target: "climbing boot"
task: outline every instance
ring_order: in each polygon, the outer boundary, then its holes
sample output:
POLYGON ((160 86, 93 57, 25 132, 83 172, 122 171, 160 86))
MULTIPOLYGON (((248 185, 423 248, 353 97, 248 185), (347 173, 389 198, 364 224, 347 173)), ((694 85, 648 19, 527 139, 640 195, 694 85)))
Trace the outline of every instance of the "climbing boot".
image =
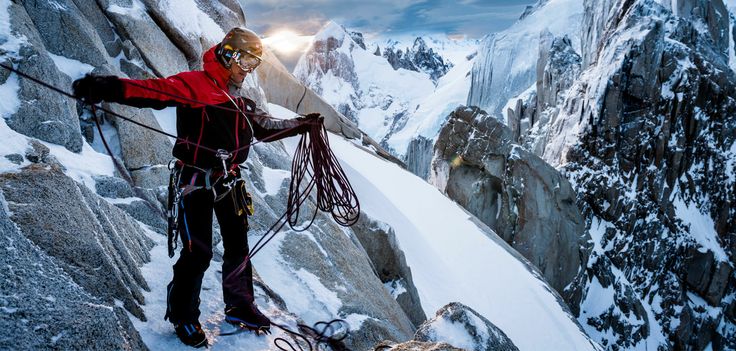
POLYGON ((248 306, 238 307, 226 307, 225 312, 226 316, 225 320, 229 323, 240 327, 258 332, 270 333, 271 320, 263 314, 254 304, 248 306))
POLYGON ((202 329, 200 323, 195 321, 196 322, 188 322, 176 324, 174 325, 176 334, 181 341, 185 344, 193 347, 198 348, 207 346, 207 342, 206 335, 202 329))

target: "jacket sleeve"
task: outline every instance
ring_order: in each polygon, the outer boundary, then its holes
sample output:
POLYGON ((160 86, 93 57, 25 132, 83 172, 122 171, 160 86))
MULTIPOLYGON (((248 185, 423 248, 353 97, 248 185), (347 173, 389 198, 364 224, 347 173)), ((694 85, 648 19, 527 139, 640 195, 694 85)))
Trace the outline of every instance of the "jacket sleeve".
POLYGON ((122 94, 121 99, 117 102, 136 107, 145 107, 157 109, 161 109, 166 107, 188 105, 195 105, 192 101, 195 97, 194 89, 186 79, 185 72, 165 78, 158 78, 142 80, 125 79, 121 77, 122 87, 122 94))
POLYGON ((255 114, 249 116, 251 120, 255 138, 262 141, 270 142, 297 135, 306 131, 308 127, 308 124, 296 118, 294 119, 283 120, 270 117, 263 111, 256 107, 255 110, 255 114))

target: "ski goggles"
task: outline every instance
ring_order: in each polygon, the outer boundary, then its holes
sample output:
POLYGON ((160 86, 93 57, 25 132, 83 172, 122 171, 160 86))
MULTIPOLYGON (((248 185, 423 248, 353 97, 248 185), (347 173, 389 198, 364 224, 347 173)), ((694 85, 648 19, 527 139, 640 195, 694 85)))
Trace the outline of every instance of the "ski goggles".
POLYGON ((229 62, 237 64, 241 69, 247 72, 251 72, 257 68, 263 60, 261 58, 247 51, 241 51, 225 50, 223 53, 223 57, 229 62))

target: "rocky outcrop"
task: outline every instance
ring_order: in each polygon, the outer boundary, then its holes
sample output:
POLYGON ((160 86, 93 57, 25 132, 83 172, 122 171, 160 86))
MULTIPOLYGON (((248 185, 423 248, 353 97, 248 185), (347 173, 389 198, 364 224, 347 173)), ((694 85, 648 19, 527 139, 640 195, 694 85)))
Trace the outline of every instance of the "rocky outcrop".
POLYGON ((454 301, 438 310, 435 317, 420 326, 415 335, 415 340, 426 342, 446 342, 454 346, 469 350, 484 351, 518 351, 518 349, 502 330, 469 307, 454 301))
POLYGON ((429 179, 431 163, 434 152, 434 141, 419 135, 410 142, 403 160, 406 165, 407 170, 424 179, 429 179))
POLYGON ((507 122, 512 131, 514 141, 539 156, 543 155, 547 142, 550 124, 553 123, 559 111, 558 105, 562 102, 567 92, 581 72, 581 58, 574 50, 570 39, 566 36, 555 38, 549 32, 541 34, 536 76, 537 80, 532 90, 521 95, 507 112, 507 122))
POLYGON ((429 48, 423 38, 417 37, 414 41, 412 48, 406 48, 402 49, 397 47, 398 42, 384 48, 383 55, 395 70, 403 69, 427 73, 435 84, 438 79, 446 74, 453 65, 449 62, 445 62, 444 59, 431 48, 429 48))
MULTIPOLYGON (((82 150, 82 138, 74 101, 70 99, 57 94, 50 95, 45 89, 30 81, 12 76, 17 85, 19 104, 17 111, 8 118, 7 123, 11 128, 20 133, 64 146, 71 151, 78 152, 82 150)), ((59 72, 53 61, 47 53, 42 39, 33 22, 21 4, 11 3, 8 8, 10 16, 10 36, 8 40, 17 43, 18 51, 13 55, 5 57, 4 64, 11 65, 24 72, 35 77, 43 77, 46 82, 55 86, 69 86, 71 82, 69 78, 59 72)), ((12 78, 8 74, 5 81, 12 78)))
MULTIPOLYGON (((4 195, 7 189, 0 191, 0 244, 5 250, 0 259, 3 269, 3 278, 0 282, 0 327, 4 332, 0 334, 0 349, 33 350, 54 348, 63 349, 100 349, 143 350, 147 348, 128 318, 126 311, 115 304, 114 296, 95 295, 79 284, 77 268, 57 259, 48 249, 48 245, 39 245, 38 241, 49 241, 45 238, 34 237, 34 230, 26 226, 19 226, 10 219, 15 215, 10 208, 20 204, 8 203, 4 195)), ((104 277, 109 271, 87 280, 104 277)), ((84 254, 102 252, 98 249, 84 254)), ((7 185, 7 179, 2 179, 3 185, 7 185)), ((118 298, 125 299, 125 293, 118 298)))
MULTIPOLYGON (((501 237, 543 272, 545 279, 563 296, 567 287, 582 271, 586 264, 590 249, 583 219, 575 203, 576 195, 569 183, 562 175, 538 157, 512 143, 511 130, 478 108, 460 107, 451 114, 447 123, 441 131, 435 146, 435 156, 432 162, 432 174, 430 181, 454 200, 489 226, 501 237)), ((573 305, 578 303, 568 295, 567 302, 573 305)))
POLYGON ((149 260, 148 251, 153 244, 136 223, 118 209, 102 200, 85 187, 76 183, 62 173, 58 164, 39 164, 31 165, 18 174, 3 174, 0 178, 0 185, 12 214, 10 218, 29 239, 49 256, 54 257, 57 263, 81 288, 113 307, 116 300, 122 301, 124 307, 137 318, 145 319, 140 306, 143 302, 141 291, 148 286, 137 268, 149 260))
POLYGON ((375 346, 374 350, 411 351, 450 351, 463 350, 486 351, 515 351, 519 350, 504 332, 484 317, 469 307, 457 302, 453 302, 444 306, 436 312, 435 317, 423 323, 418 329, 413 339, 407 342, 399 343, 384 341, 375 346))
POLYGON ((407 263, 403 252, 397 243, 394 231, 391 227, 384 223, 380 223, 372 220, 362 212, 359 219, 352 229, 359 241, 359 245, 363 248, 370 259, 376 274, 405 312, 414 325, 418 326, 427 319, 422 308, 418 293, 413 281, 411 270, 407 263))
POLYGON ((735 299, 734 251, 736 247, 736 209, 733 205, 736 192, 733 169, 736 116, 736 76, 728 66, 728 57, 723 50, 723 33, 729 29, 723 14, 723 1, 678 1, 670 8, 653 1, 616 1, 586 1, 586 23, 596 30, 583 42, 583 61, 588 67, 570 89, 550 130, 544 158, 567 175, 578 194, 578 203, 590 228, 594 249, 586 269, 586 277, 571 290, 581 290, 580 320, 591 333, 599 335, 601 345, 611 348, 655 347, 681 349, 734 349, 735 299))

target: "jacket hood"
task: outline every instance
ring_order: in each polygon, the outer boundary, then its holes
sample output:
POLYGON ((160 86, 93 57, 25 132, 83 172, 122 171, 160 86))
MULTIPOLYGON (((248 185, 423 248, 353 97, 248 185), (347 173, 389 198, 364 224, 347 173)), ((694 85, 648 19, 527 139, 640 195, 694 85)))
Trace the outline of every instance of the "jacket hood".
POLYGON ((216 56, 215 51, 219 44, 214 46, 205 52, 203 56, 203 69, 209 76, 217 81, 218 86, 226 89, 230 74, 229 70, 224 67, 219 61, 216 56))

